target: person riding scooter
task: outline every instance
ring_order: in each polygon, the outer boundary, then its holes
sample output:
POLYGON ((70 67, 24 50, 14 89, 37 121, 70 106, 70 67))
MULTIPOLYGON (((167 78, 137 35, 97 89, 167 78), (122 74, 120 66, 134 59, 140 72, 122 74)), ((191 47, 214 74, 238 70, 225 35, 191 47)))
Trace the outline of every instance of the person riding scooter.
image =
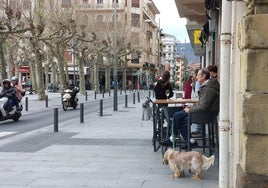
POLYGON ((25 94, 25 90, 21 87, 23 86, 20 86, 18 82, 19 82, 19 79, 15 76, 14 75, 11 79, 12 86, 15 88, 16 92, 16 94, 18 101, 15 100, 15 103, 18 110, 22 110, 22 109, 19 104, 19 103, 22 99, 22 98, 25 94))
POLYGON ((9 79, 5 79, 4 81, 3 79, 3 86, 2 90, 0 94, 0 98, 7 97, 8 99, 6 109, 7 113, 8 112, 12 111, 12 108, 15 104, 16 106, 16 101, 18 101, 17 97, 16 96, 16 92, 15 88, 11 86, 11 81, 9 79))
POLYGON ((76 103, 75 98, 76 96, 79 91, 79 87, 78 87, 74 84, 72 83, 68 85, 67 89, 69 89, 73 91, 69 94, 71 94, 71 98, 70 98, 72 105, 75 101, 76 103))

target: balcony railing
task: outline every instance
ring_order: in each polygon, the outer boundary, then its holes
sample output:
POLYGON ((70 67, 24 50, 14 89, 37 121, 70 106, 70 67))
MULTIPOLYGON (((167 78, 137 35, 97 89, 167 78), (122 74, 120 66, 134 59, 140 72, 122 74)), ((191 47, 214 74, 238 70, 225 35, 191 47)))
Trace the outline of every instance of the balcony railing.
MULTIPOLYGON (((81 10, 82 8, 82 10, 87 9, 95 10, 96 9, 103 9, 105 10, 110 9, 114 9, 114 3, 105 3, 101 4, 93 3, 83 3, 85 4, 81 4, 78 8, 81 10)), ((124 9, 124 4, 117 3, 117 9, 124 9)))

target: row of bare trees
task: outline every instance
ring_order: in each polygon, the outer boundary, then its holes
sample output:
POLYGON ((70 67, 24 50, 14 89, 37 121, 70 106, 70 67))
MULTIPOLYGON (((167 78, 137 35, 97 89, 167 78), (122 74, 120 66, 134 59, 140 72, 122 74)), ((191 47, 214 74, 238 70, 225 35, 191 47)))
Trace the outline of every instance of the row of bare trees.
MULTIPOLYGON (((113 58, 113 39, 112 24, 101 20, 97 22, 92 21, 88 18, 77 14, 77 6, 73 6, 67 9, 63 9, 58 7, 57 1, 51 0, 42 1, 38 0, 34 1, 21 1, 23 0, 12 1, 0 0, 0 80, 10 77, 14 75, 19 76, 19 68, 23 62, 28 62, 31 69, 30 74, 33 88, 37 93, 40 100, 45 100, 45 83, 48 81, 43 79, 48 77, 48 70, 52 71, 52 83, 56 85, 56 76, 60 84, 64 87, 69 80, 68 65, 64 55, 68 50, 75 53, 76 61, 79 70, 80 92, 85 94, 85 85, 84 66, 89 67, 90 73, 90 82, 93 83, 93 89, 98 91, 99 87, 99 66, 105 67, 106 89, 110 88, 110 71, 113 66, 113 60, 124 57, 135 51, 127 41, 123 31, 116 31, 122 34, 117 38, 116 45, 118 46, 117 51, 117 58, 113 58), (15 66, 15 74, 13 71, 15 66)), ((124 64, 126 68, 126 61, 124 64)))

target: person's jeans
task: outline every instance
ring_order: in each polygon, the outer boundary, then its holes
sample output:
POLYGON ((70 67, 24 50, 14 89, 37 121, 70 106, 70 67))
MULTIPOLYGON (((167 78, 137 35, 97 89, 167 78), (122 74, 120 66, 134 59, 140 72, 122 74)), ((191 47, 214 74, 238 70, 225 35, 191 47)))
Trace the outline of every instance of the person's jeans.
POLYGON ((180 132, 184 140, 187 140, 188 134, 188 130, 187 126, 188 120, 188 112, 187 114, 184 110, 180 110, 182 111, 179 111, 175 113, 174 112, 173 119, 173 133, 175 136, 179 136, 178 134, 178 130, 180 130, 180 132))
POLYGON ((10 112, 11 111, 13 106, 14 106, 15 102, 14 104, 14 100, 9 98, 7 102, 7 111, 10 112))

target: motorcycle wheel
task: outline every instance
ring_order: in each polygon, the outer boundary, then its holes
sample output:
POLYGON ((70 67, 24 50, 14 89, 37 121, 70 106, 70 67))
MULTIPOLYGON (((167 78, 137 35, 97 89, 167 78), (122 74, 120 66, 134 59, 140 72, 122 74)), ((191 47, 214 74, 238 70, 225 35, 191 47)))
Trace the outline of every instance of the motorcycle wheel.
POLYGON ((13 121, 18 121, 20 118, 21 114, 16 114, 12 117, 13 121))
POLYGON ((75 101, 75 105, 74 103, 72 107, 74 108, 72 109, 75 109, 77 108, 77 103, 75 101))
POLYGON ((68 105, 67 101, 63 101, 62 104, 63 110, 66 111, 68 107, 68 105))

